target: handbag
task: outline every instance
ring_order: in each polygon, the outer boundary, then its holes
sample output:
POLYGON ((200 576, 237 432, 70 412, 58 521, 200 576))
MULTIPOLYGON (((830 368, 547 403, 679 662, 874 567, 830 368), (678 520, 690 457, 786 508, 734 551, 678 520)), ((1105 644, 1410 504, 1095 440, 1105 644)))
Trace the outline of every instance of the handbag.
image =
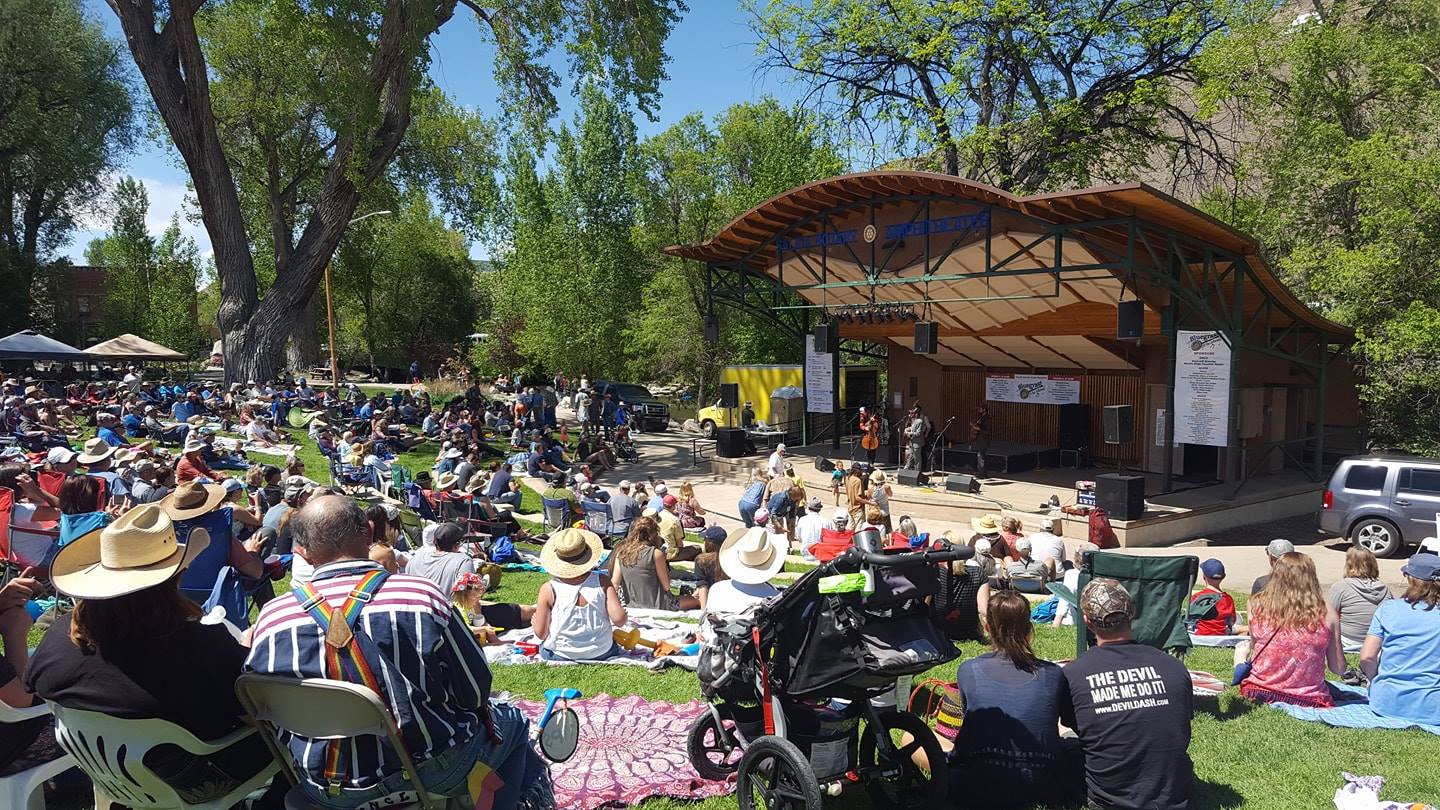
POLYGON ((1242 662, 1234 667, 1231 685, 1236 687, 1249 675, 1253 668, 1253 664, 1265 651, 1273 640, 1280 628, 1275 628, 1267 639, 1264 645, 1247 661, 1242 662))

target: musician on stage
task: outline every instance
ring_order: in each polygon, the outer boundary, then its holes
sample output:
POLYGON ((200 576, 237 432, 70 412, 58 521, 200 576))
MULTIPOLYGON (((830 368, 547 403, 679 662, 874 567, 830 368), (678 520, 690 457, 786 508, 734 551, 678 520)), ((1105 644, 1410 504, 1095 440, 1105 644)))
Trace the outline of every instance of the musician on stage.
POLYGON ((990 445, 991 433, 991 421, 987 406, 982 405, 977 409, 975 417, 971 425, 971 449, 976 453, 976 470, 979 477, 987 477, 985 456, 990 445))
POLYGON ((926 428, 926 420, 921 414, 918 405, 911 408, 908 415, 908 424, 904 431, 907 442, 907 457, 904 465, 906 469, 920 470, 923 452, 923 445, 926 428))
POLYGON ((881 427, 881 421, 878 415, 871 413, 868 407, 862 406, 859 410, 858 425, 861 437, 860 444, 866 452, 867 463, 873 468, 875 463, 876 452, 880 443, 879 438, 881 427))

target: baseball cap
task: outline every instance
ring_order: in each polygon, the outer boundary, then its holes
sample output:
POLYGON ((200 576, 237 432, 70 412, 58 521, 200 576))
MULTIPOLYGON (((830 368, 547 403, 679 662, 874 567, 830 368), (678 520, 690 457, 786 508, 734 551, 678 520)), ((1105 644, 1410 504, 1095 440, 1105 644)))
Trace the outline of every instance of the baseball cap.
POLYGON ((657 495, 665 495, 668 491, 668 487, 663 482, 659 482, 654 485, 654 493, 657 495))
POLYGON ((1267 555, 1273 559, 1278 559, 1286 554, 1295 552, 1295 545, 1290 541, 1283 538, 1277 538, 1270 541, 1266 548, 1267 555))
POLYGON ((222 484, 227 495, 232 495, 244 489, 244 483, 239 479, 231 477, 223 478, 222 484))
POLYGON ((436 546, 453 546, 459 543, 464 537, 464 530, 458 523, 450 522, 440 523, 434 533, 434 538, 436 546))
POLYGON ((46 462, 53 464, 64 464, 73 461, 77 455, 74 451, 67 447, 57 447, 50 448, 46 456, 46 462))
POLYGON ((811 497, 808 502, 807 506, 810 511, 817 512, 821 511, 823 507, 823 501, 818 497, 811 497))
POLYGON ((849 514, 847 510, 839 508, 837 508, 831 517, 833 521, 838 524, 847 524, 849 520, 849 514))
POLYGON ((627 479, 619 481, 618 488, 621 490, 629 490, 632 486, 632 482, 627 479))
POLYGON ((1080 594, 1080 604, 1085 619, 1095 627, 1106 628, 1121 626, 1129 622, 1133 617, 1133 603, 1130 595, 1121 583, 1111 578, 1097 578, 1088 583, 1080 594))
POLYGON ((1223 562, 1215 558, 1210 558, 1201 563, 1200 568, 1204 576, 1211 579, 1222 579, 1226 576, 1226 572, 1223 562))
POLYGON ((1440 582, 1440 554, 1429 552, 1423 552, 1413 555, 1401 569, 1402 573, 1417 580, 1429 582, 1440 582))
POLYGON ((673 495, 666 494, 662 499, 662 504, 667 507, 674 506, 679 502, 673 495))
POLYGON ((727 536, 726 530, 722 527, 718 525, 711 525, 703 530, 700 534, 701 538, 706 541, 718 543, 723 543, 727 536))

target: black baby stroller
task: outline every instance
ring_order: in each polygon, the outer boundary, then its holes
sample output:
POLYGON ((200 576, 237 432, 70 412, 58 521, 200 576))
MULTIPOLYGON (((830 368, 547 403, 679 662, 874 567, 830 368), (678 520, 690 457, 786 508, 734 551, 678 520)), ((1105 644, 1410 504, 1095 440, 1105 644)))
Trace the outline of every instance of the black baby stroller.
POLYGON ((936 565, 972 556, 969 548, 945 545, 920 551, 892 554, 874 553, 878 532, 858 532, 855 547, 800 577, 781 594, 713 628, 714 638, 701 653, 698 676, 710 707, 691 727, 686 748, 692 764, 703 777, 722 780, 736 773, 740 809, 819 810, 822 788, 833 795, 848 782, 863 782, 878 807, 944 808, 948 789, 939 742, 922 719, 901 709, 903 701, 883 708, 898 679, 919 674, 960 655, 930 619, 924 599, 937 591, 936 565), (933 773, 915 764, 911 755, 923 750, 933 773))

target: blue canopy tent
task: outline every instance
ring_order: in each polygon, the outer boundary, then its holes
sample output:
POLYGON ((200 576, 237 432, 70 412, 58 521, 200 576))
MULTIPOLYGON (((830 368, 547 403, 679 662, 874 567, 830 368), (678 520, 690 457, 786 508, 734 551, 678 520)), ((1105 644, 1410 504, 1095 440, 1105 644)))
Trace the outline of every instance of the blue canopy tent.
POLYGON ((86 353, 76 348, 31 330, 24 330, 0 339, 0 360, 41 360, 82 363, 89 359, 86 353))

